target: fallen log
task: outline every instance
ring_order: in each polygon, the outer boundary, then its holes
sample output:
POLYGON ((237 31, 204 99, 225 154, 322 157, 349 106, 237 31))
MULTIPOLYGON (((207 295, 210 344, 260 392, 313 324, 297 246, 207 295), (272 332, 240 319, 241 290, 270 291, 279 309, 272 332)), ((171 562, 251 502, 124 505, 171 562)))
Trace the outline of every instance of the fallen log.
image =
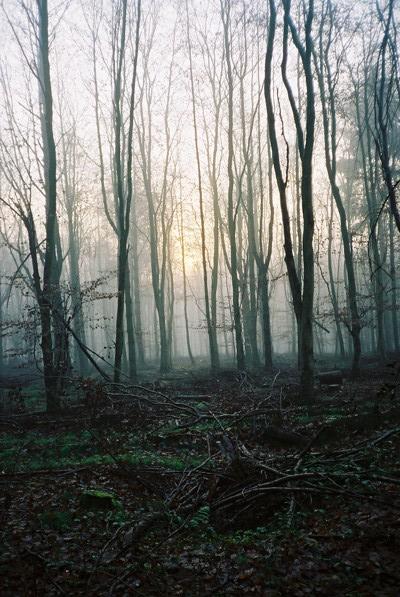
POLYGON ((320 385, 336 385, 340 386, 343 385, 343 374, 341 370, 335 370, 331 371, 318 373, 318 378, 320 385))

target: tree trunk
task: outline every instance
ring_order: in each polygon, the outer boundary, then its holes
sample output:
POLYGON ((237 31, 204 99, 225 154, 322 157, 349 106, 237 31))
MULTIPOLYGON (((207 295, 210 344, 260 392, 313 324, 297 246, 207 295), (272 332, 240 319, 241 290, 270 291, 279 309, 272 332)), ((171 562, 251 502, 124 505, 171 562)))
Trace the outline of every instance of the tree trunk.
POLYGON ((183 288, 183 303, 184 309, 185 331, 186 342, 187 350, 191 365, 194 367, 195 365, 195 360, 193 356, 190 339, 189 322, 188 314, 187 293, 187 285, 186 268, 185 251, 184 232, 183 217, 183 213, 182 200, 180 203, 180 232, 181 252, 182 266, 183 288))
POLYGON ((196 110, 195 91, 193 74, 192 53, 192 47, 190 35, 189 20, 188 0, 186 0, 186 17, 187 37, 189 60, 189 65, 192 107, 196 161, 197 167, 197 174, 199 201, 200 219, 201 248, 205 310, 208 336, 211 368, 215 372, 219 367, 219 358, 216 331, 213 324, 210 307, 208 277, 206 247, 206 237, 202 180, 200 154, 199 145, 197 123, 196 110))
POLYGON ((346 356, 346 353, 344 343, 339 312, 338 302, 336 290, 336 286, 334 276, 332 258, 333 232, 332 230, 333 226, 333 197, 331 200, 331 210, 329 218, 328 231, 328 267, 330 287, 330 295, 334 314, 336 329, 336 336, 339 347, 340 355, 343 360, 346 356))
POLYGON ((361 353, 361 343, 360 338, 361 328, 357 302, 357 293, 352 252, 346 214, 340 190, 337 184, 336 177, 337 168, 336 159, 337 140, 336 130, 337 126, 336 115, 335 90, 328 53, 330 45, 333 25, 333 15, 330 0, 328 0, 327 10, 328 14, 321 17, 319 40, 319 54, 318 59, 314 53, 322 108, 325 152, 325 162, 332 193, 339 215, 348 285, 348 296, 351 320, 350 329, 353 345, 352 378, 359 375, 359 364, 361 353), (323 27, 326 16, 330 18, 329 27, 328 49, 324 50, 323 45, 323 27), (327 82, 327 94, 325 87, 325 78, 327 82))
MULTIPOLYGON (((58 286, 59 280, 55 280, 53 276, 56 265, 57 189, 57 166, 56 149, 53 131, 53 103, 50 72, 49 55, 48 7, 47 0, 38 0, 39 58, 39 75, 42 105, 41 110, 43 138, 44 164, 44 174, 46 198, 46 241, 43 274, 43 286, 39 296, 39 302, 41 325, 41 344, 43 356, 43 364, 47 411, 52 412, 59 409, 61 399, 57 393, 57 372, 54 367, 51 322, 52 303, 55 289, 52 282, 58 286)), ((31 239, 36 243, 30 248, 37 254, 36 239, 31 239)))
POLYGON ((392 319, 393 341, 393 347, 396 352, 400 350, 398 321, 397 312, 398 308, 397 301, 397 275, 395 261, 394 231, 393 215, 391 216, 389 223, 390 245, 390 266, 391 288, 391 315, 392 319))
POLYGON ((136 351, 136 347, 134 325, 134 312, 132 296, 131 271, 127 262, 126 271, 126 288, 125 293, 126 315, 127 343, 128 371, 130 381, 135 382, 137 378, 136 351))
POLYGON ((268 268, 260 266, 259 271, 259 277, 261 288, 261 306, 263 329, 263 337, 264 359, 264 367, 267 371, 271 369, 273 365, 272 352, 272 339, 270 318, 269 295, 269 289, 268 268))
POLYGON ((240 304, 240 291, 238 275, 238 260, 236 240, 236 209, 234 203, 234 187, 233 154, 234 150, 233 145, 233 79, 231 59, 231 53, 229 33, 230 17, 230 4, 229 0, 220 0, 222 21, 223 25, 224 48, 227 72, 228 88, 228 229, 230 245, 230 267, 232 290, 233 318, 235 333, 236 355, 237 366, 239 370, 245 369, 245 355, 243 345, 243 337, 240 304))

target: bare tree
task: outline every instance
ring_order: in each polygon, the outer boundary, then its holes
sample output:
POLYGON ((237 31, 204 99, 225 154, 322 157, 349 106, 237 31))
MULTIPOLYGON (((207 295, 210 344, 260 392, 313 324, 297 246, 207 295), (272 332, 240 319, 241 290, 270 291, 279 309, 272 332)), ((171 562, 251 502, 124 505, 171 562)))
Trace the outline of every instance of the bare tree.
POLYGON ((114 162, 116 186, 118 245, 118 289, 116 324, 114 374, 114 381, 119 382, 121 371, 123 343, 123 324, 125 300, 127 300, 127 311, 129 315, 128 338, 129 366, 129 375, 131 379, 136 379, 136 360, 133 327, 133 312, 129 284, 127 284, 128 272, 128 245, 133 188, 133 137, 135 98, 141 12, 141 0, 137 2, 135 42, 133 65, 128 108, 128 131, 126 141, 126 164, 124 170, 122 162, 123 147, 122 93, 121 89, 124 64, 125 64, 127 17, 127 0, 122 0, 120 28, 120 38, 115 40, 115 72, 113 105, 114 111, 114 132, 115 136, 114 155, 114 162), (126 184, 124 184, 124 173, 126 177, 126 184))
POLYGON ((301 41, 298 30, 293 21, 290 12, 291 5, 290 0, 285 0, 283 4, 284 11, 282 64, 281 68, 283 82, 286 89, 296 130, 297 144, 302 170, 301 175, 301 193, 303 220, 302 251, 303 255, 303 289, 295 265, 289 215, 287 204, 288 162, 289 158, 288 145, 286 157, 286 174, 282 168, 277 138, 274 108, 272 100, 272 62, 276 29, 277 12, 274 0, 269 0, 269 20, 265 68, 265 81, 264 86, 272 157, 279 192, 284 234, 285 257, 295 313, 299 330, 299 336, 302 398, 310 404, 313 399, 313 310, 314 288, 314 264, 313 241, 314 224, 312 186, 312 166, 315 126, 315 105, 312 60, 313 43, 311 33, 314 14, 314 6, 312 0, 307 3, 304 26, 305 42, 301 41), (288 50, 289 32, 300 57, 305 79, 306 95, 305 131, 303 128, 290 84, 286 74, 288 50))
MULTIPOLYGON (((326 5, 323 1, 319 30, 319 52, 314 52, 321 102, 324 136, 325 158, 326 168, 332 193, 339 215, 348 287, 349 302, 351 319, 349 329, 353 342, 352 376, 357 376, 359 372, 359 365, 361 353, 361 342, 360 338, 361 326, 358 312, 356 283, 352 251, 346 213, 340 189, 337 182, 337 126, 336 91, 337 73, 343 58, 343 53, 338 56, 335 67, 337 72, 332 72, 331 60, 330 55, 333 50, 332 46, 335 40, 336 33, 335 28, 334 11, 331 1, 327 0, 326 5)), ((331 296, 335 301, 335 293, 331 296)))
POLYGON ((154 300, 158 323, 158 329, 156 335, 159 339, 160 349, 160 372, 166 372, 172 367, 171 354, 171 340, 168 335, 167 314, 168 252, 173 216, 168 210, 169 204, 168 200, 169 188, 171 184, 170 173, 174 136, 171 131, 170 118, 172 84, 175 62, 176 40, 176 24, 174 28, 172 54, 169 63, 163 113, 163 129, 165 141, 160 189, 158 194, 153 176, 154 145, 153 110, 155 76, 151 76, 149 67, 157 26, 157 15, 154 10, 147 18, 148 34, 144 42, 142 50, 143 58, 143 78, 140 83, 139 113, 136 124, 140 161, 140 166, 148 211, 148 233, 150 249, 150 260, 151 276, 154 300))
POLYGON ((400 98, 399 87, 399 75, 398 70, 399 66, 396 41, 392 32, 396 30, 394 11, 394 0, 389 0, 385 12, 381 9, 378 0, 376 4, 378 17, 383 29, 383 35, 379 49, 374 80, 374 99, 375 131, 375 141, 381 164, 382 172, 388 195, 389 205, 396 227, 400 233, 400 212, 397 204, 396 189, 399 181, 395 182, 392 170, 390 156, 390 139, 389 129, 393 123, 395 115, 398 110, 400 98))
POLYGON ((237 368, 243 370, 245 367, 245 356, 243 343, 242 319, 240 305, 240 290, 238 274, 238 259, 236 235, 238 206, 235 205, 234 196, 234 170, 233 165, 234 155, 233 132, 233 105, 234 99, 233 95, 234 85, 232 68, 230 18, 231 12, 231 3, 227 0, 220 0, 220 9, 223 28, 224 52, 228 90, 228 129, 227 133, 228 139, 228 154, 227 163, 228 175, 227 208, 228 226, 230 249, 230 269, 232 288, 233 318, 235 332, 236 354, 237 368))
POLYGON ((197 119, 195 93, 195 89, 193 73, 192 45, 189 24, 189 15, 188 0, 186 0, 186 19, 187 39, 189 58, 189 63, 190 85, 192 100, 192 109, 195 149, 197 170, 199 201, 200 219, 201 247, 204 293, 205 309, 210 355, 211 369, 215 370, 219 368, 219 359, 216 328, 213 324, 210 307, 209 290, 208 273, 206 251, 205 222, 203 193, 202 176, 199 142, 197 119))
MULTIPOLYGON (((13 213, 23 222, 28 238, 29 252, 32 268, 32 281, 40 315, 41 343, 47 411, 54 411, 59 408, 62 377, 66 366, 66 336, 60 309, 60 295, 61 255, 57 253, 57 244, 59 250, 59 241, 57 215, 57 158, 53 127, 53 99, 50 69, 49 46, 49 17, 47 0, 38 0, 32 5, 22 5, 29 29, 31 45, 38 54, 32 58, 28 57, 18 33, 7 14, 6 15, 22 54, 32 75, 37 82, 39 90, 39 111, 41 127, 42 160, 34 153, 35 167, 41 173, 36 180, 29 164, 25 160, 21 150, 24 140, 18 137, 20 131, 13 115, 11 97, 7 97, 8 115, 15 146, 9 149, 3 145, 9 167, 7 171, 8 182, 13 190, 13 195, 7 203, 13 213), (41 194, 45 201, 45 239, 39 242, 35 221, 32 210, 32 191, 33 187, 41 194)), ((25 138, 25 146, 32 152, 25 138)))

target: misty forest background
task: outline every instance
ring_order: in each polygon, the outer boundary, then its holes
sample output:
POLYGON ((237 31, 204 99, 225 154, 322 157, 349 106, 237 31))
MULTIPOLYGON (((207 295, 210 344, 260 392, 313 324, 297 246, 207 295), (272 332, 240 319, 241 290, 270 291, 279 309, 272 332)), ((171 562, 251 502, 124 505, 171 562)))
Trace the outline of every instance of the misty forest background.
POLYGON ((400 121, 399 2, 390 0, 2 0, 0 8, 0 595, 171 595, 370 596, 399 595, 400 302, 400 121))
POLYGON ((28 364, 44 372, 48 408, 57 408, 66 378, 96 374, 131 381, 146 367, 158 367, 163 374, 176 366, 228 366, 270 369, 279 355, 287 354, 300 363, 303 399, 311 399, 315 358, 330 355, 357 376, 361 354, 380 357, 399 350, 398 284, 400 220, 396 192, 399 170, 399 70, 395 3, 347 2, 216 2, 102 2, 22 3, 5 1, 1 21, 1 121, 0 156, 1 208, 0 368, 28 364))

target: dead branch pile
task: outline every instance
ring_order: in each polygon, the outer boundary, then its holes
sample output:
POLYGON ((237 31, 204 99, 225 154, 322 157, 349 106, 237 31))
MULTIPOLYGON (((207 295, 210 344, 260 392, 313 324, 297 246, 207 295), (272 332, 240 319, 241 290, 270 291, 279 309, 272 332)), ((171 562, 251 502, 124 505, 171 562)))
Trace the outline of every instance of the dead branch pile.
POLYGON ((173 531, 173 535, 186 525, 195 512, 204 507, 209 509, 211 523, 214 527, 227 528, 259 525, 278 511, 287 512, 289 523, 298 505, 302 508, 315 507, 331 499, 366 500, 400 510, 399 488, 400 478, 395 474, 383 473, 375 463, 377 455, 384 445, 390 447, 390 443, 400 432, 400 426, 352 444, 351 440, 346 442, 347 447, 321 448, 320 436, 327 430, 322 426, 310 439, 291 429, 271 423, 278 412, 283 419, 295 407, 283 403, 281 395, 273 396, 271 391, 261 400, 253 397, 232 412, 217 412, 212 401, 202 408, 151 389, 138 386, 110 386, 111 399, 137 400, 143 409, 156 413, 160 421, 172 416, 177 430, 187 430, 205 421, 214 421, 216 429, 211 438, 206 431, 209 456, 202 464, 188 469, 183 472, 171 471, 172 483, 164 496, 164 513, 180 522, 179 528, 173 531), (265 421, 257 441, 243 441, 235 431, 242 422, 261 419, 265 421), (264 447, 272 444, 278 441, 279 451, 264 447), (259 439, 267 440, 264 444, 259 439))
POLYGON ((341 497, 353 500, 367 500, 400 510, 399 492, 400 478, 394 474, 390 476, 381 473, 374 463, 376 452, 385 441, 400 433, 400 427, 396 427, 371 439, 363 441, 349 448, 321 452, 311 450, 317 435, 299 452, 293 452, 268 458, 262 458, 253 454, 242 444, 232 445, 230 470, 236 471, 236 483, 216 493, 212 501, 212 506, 217 515, 216 519, 226 517, 234 519, 250 510, 259 512, 282 506, 286 500, 289 504, 289 512, 293 512, 297 500, 302 504, 317 504, 327 498, 341 497), (383 486, 391 491, 383 492, 383 486))

